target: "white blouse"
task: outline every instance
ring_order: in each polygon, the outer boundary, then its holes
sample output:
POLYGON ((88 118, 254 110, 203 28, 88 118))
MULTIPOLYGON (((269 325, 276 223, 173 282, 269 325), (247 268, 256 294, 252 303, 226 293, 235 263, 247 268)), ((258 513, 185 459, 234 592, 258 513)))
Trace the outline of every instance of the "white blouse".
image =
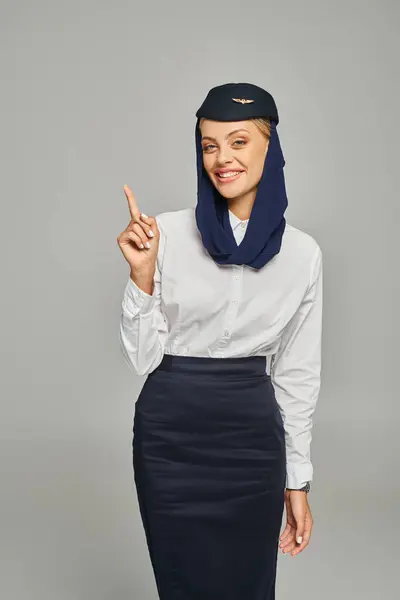
MULTIPOLYGON (((266 368, 271 378, 284 423, 287 461, 287 476, 286 487, 298 489, 314 478, 310 452, 312 419, 320 388, 322 311, 322 256, 320 247, 312 236, 287 223, 282 239, 281 251, 260 270, 244 265, 219 265, 210 256, 204 247, 195 221, 195 206, 156 215, 160 236, 153 295, 146 294, 129 278, 123 295, 119 337, 122 352, 129 367, 138 375, 147 375, 159 366, 164 354, 217 357, 242 357, 256 355, 266 356, 266 368)), ((244 236, 248 221, 241 221, 229 210, 230 221, 236 241, 239 245, 244 236)))

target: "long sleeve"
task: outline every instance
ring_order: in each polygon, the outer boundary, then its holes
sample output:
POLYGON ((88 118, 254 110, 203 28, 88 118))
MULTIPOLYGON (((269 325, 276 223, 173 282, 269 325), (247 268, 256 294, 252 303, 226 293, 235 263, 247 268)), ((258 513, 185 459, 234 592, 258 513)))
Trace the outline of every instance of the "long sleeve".
POLYGON ((287 460, 287 477, 286 488, 300 488, 313 479, 313 469, 310 448, 312 437, 312 417, 320 391, 322 315, 322 253, 318 246, 309 286, 300 306, 284 330, 279 348, 273 359, 271 371, 271 379, 284 424, 287 460))
POLYGON ((119 332, 119 340, 122 353, 129 367, 138 375, 147 375, 159 365, 163 357, 166 340, 168 336, 168 323, 161 309, 161 277, 162 265, 166 241, 166 235, 157 219, 157 224, 160 231, 160 238, 154 278, 154 287, 152 296, 142 290, 129 278, 123 295, 119 332))

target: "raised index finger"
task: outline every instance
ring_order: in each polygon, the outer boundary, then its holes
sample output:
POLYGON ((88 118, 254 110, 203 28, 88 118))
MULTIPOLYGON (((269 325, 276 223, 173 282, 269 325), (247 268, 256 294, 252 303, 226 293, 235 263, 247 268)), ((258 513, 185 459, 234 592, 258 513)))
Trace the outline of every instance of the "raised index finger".
POLYGON ((124 187, 124 191, 128 201, 128 205, 129 209, 132 219, 138 219, 140 216, 140 211, 137 205, 136 200, 133 193, 127 185, 125 183, 124 187))

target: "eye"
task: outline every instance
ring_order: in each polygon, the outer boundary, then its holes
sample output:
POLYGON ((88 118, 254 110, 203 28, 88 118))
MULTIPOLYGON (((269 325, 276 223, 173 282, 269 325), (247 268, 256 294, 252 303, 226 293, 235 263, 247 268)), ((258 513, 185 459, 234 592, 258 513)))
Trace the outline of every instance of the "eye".
MULTIPOLYGON (((217 147, 216 146, 212 144, 208 144, 202 147, 203 152, 206 152, 213 148, 217 147)), ((242 146, 246 145, 247 141, 245 140, 236 140, 232 143, 235 144, 239 144, 239 146, 242 146)))

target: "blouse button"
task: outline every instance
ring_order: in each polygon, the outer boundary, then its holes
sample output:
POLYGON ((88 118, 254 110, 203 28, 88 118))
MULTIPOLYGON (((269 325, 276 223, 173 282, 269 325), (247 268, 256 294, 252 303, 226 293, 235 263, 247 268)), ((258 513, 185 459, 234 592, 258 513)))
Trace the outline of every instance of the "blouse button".
POLYGON ((239 279, 239 275, 236 275, 235 278, 238 279, 239 279))
POLYGON ((227 330, 226 329, 224 333, 227 338, 229 335, 229 331, 227 330))

